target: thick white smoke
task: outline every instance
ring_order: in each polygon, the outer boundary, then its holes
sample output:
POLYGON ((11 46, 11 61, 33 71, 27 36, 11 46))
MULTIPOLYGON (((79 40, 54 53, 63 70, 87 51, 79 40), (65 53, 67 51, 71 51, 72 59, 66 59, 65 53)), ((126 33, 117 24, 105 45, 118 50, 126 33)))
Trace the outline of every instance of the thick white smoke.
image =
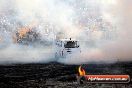
POLYGON ((127 61, 131 59, 132 44, 131 43, 132 40, 131 35, 131 18, 132 13, 129 9, 131 8, 130 0, 121 1, 117 0, 82 0, 84 1, 76 0, 65 0, 67 1, 61 0, 31 0, 33 1, 25 0, 0 0, 0 63, 7 62, 39 62, 43 61, 44 62, 56 60, 53 58, 54 52, 53 45, 42 47, 39 43, 37 48, 32 46, 24 46, 17 44, 13 44, 12 36, 19 28, 27 26, 31 27, 35 27, 42 36, 42 39, 47 40, 53 42, 55 35, 59 33, 63 33, 66 38, 70 38, 71 37, 81 41, 80 42, 82 50, 82 54, 78 56, 79 55, 74 55, 75 58, 68 58, 61 62, 70 63, 74 63, 97 62, 111 62, 119 60, 127 61))
MULTIPOLYGON (((103 4, 102 5, 101 11, 103 18, 104 19, 105 19, 112 23, 115 27, 114 31, 113 32, 111 31, 113 27, 112 27, 109 29, 106 30, 110 32, 103 38, 107 37, 112 37, 112 40, 111 38, 106 40, 100 38, 101 35, 102 37, 102 31, 97 31, 95 32, 95 36, 92 36, 92 39, 95 40, 93 45, 96 44, 95 46, 89 47, 88 46, 90 45, 88 44, 85 46, 81 55, 74 55, 74 59, 69 58, 62 61, 62 62, 69 63, 71 63, 70 62, 75 64, 80 63, 94 62, 103 63, 112 63, 118 61, 132 61, 132 53, 131 55, 132 49, 132 30, 131 32, 132 24, 132 14, 131 7, 132 9, 131 3, 132 1, 130 0, 121 1, 119 0, 111 0, 111 2, 103 0, 102 1, 104 2, 99 5, 103 4), (86 48, 87 46, 88 48, 86 48), (110 33, 110 36, 109 35, 110 33)), ((85 35, 82 37, 86 38, 89 37, 85 35)), ((94 32, 91 33, 94 34, 94 32)), ((111 25, 106 25, 109 26, 111 25)), ((87 39, 86 41, 88 41, 87 39)))

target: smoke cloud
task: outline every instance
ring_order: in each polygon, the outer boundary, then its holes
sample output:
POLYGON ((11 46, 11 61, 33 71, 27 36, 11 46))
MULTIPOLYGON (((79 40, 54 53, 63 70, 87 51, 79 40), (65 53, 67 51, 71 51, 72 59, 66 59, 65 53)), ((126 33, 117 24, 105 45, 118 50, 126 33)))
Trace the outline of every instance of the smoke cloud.
POLYGON ((33 1, 25 0, 0 0, 0 63, 18 63, 43 62, 56 61, 70 64, 74 64, 92 62, 105 62, 109 63, 117 61, 132 61, 132 55, 131 53, 132 49, 132 39, 131 32, 132 34, 131 25, 132 21, 131 0, 119 1, 121 0, 82 0, 84 1, 76 0, 51 0, 53 1, 47 0, 31 0, 33 1), (62 58, 58 59, 54 58, 54 51, 55 53, 54 44, 54 39, 59 33, 63 34, 64 38, 74 38, 80 41, 81 51, 81 55, 74 54, 71 58, 67 58, 63 60, 62 58), (22 27, 36 28, 37 32, 41 35, 41 40, 45 42, 43 45, 38 43, 37 42, 35 48, 32 44, 27 46, 19 44, 13 43, 13 35, 22 27))

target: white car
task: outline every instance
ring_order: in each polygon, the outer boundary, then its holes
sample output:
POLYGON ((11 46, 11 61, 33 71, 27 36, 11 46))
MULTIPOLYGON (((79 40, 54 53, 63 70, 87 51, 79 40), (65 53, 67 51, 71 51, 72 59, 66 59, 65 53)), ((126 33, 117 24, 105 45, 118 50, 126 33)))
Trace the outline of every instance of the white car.
POLYGON ((55 51, 55 57, 58 58, 66 58, 66 57, 76 53, 80 53, 81 51, 79 44, 80 43, 76 40, 72 40, 71 38, 69 39, 64 39, 56 40, 55 43, 55 49, 56 53, 55 51))

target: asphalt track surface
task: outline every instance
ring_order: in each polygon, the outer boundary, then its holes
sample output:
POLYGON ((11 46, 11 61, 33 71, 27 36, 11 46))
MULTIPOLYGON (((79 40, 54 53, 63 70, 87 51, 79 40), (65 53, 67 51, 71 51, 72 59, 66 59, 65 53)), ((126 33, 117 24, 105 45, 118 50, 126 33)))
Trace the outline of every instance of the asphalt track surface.
MULTIPOLYGON (((67 65, 54 62, 49 62, 51 63, 39 63, 21 64, 16 64, 0 65, 0 88, 132 88, 132 86, 131 82, 128 84, 83 84, 81 85, 77 83, 76 74, 77 76, 79 65, 67 65)), ((95 63, 83 64, 82 66, 85 70, 87 74, 127 74, 131 76, 132 76, 132 63, 130 62, 117 62, 119 63, 107 64, 93 64, 95 63)))

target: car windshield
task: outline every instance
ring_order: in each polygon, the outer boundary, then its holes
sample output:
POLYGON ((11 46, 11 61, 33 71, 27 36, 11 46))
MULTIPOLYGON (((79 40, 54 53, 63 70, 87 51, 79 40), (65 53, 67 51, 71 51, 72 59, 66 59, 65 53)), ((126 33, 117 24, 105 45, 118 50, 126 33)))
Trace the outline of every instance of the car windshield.
POLYGON ((66 48, 77 48, 77 41, 67 41, 64 46, 66 48))

